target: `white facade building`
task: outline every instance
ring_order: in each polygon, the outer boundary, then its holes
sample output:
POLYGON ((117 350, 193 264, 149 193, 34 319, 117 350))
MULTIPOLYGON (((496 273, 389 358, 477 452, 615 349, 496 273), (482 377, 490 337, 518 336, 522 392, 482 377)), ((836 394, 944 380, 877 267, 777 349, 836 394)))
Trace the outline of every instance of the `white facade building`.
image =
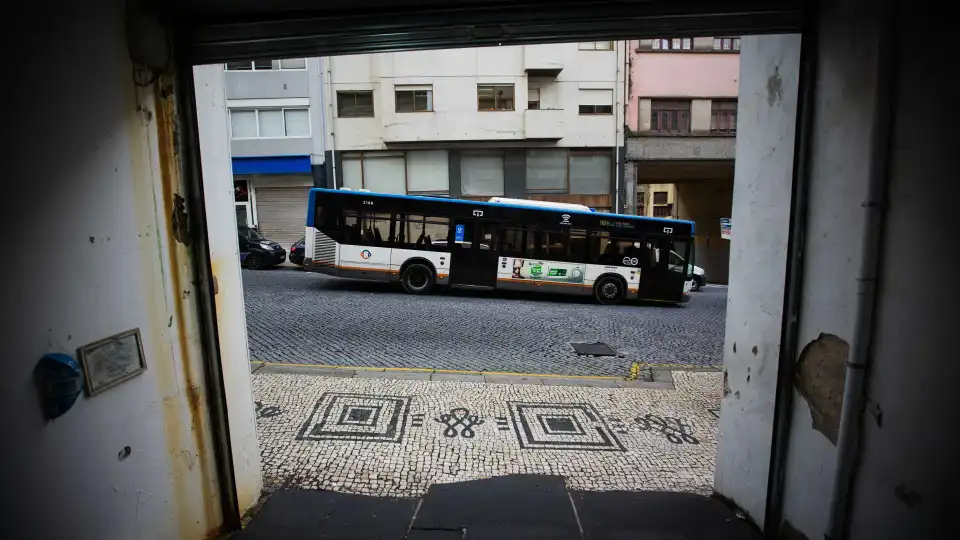
POLYGON ((622 206, 623 125, 625 47, 623 42, 597 42, 406 52, 336 57, 327 59, 324 79, 329 133, 325 146, 334 150, 332 167, 328 167, 328 185, 393 193, 441 195, 460 198, 515 197, 579 203, 607 212, 622 206))

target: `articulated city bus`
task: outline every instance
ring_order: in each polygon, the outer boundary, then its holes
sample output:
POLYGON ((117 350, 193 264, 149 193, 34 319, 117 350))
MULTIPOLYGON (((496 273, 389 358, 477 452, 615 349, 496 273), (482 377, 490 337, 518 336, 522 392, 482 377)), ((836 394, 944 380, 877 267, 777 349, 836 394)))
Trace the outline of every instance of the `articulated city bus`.
POLYGON ((612 304, 635 299, 671 302, 686 301, 685 286, 690 277, 694 226, 693 222, 593 212, 583 205, 495 198, 488 202, 373 193, 366 191, 311 189, 307 218, 304 269, 342 277, 399 282, 406 293, 425 294, 437 286, 534 291, 592 296, 601 303, 612 304))

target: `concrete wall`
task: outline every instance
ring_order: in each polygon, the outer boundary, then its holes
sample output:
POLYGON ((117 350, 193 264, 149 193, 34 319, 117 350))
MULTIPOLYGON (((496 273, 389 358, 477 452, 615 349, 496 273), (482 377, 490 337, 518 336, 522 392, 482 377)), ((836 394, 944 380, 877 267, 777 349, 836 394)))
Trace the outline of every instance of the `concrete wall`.
POLYGON ((751 520, 762 525, 764 516, 776 386, 787 254, 798 87, 800 40, 798 35, 743 37, 741 49, 742 67, 740 132, 738 138, 732 212, 733 233, 730 248, 730 271, 724 356, 724 395, 722 400, 715 474, 715 491, 745 510, 751 520))
POLYGON ((628 137, 626 143, 627 159, 634 160, 723 160, 734 159, 736 148, 736 137, 701 137, 691 136, 687 137, 667 136, 642 136, 640 137, 628 137))
POLYGON ((720 219, 730 217, 733 194, 733 179, 698 182, 688 182, 676 184, 676 214, 678 218, 695 221, 696 225, 696 264, 705 270, 709 283, 727 283, 729 278, 729 266, 730 240, 720 238, 720 219))
POLYGON ((310 88, 308 70, 292 70, 290 71, 226 71, 225 88, 227 99, 262 99, 301 98, 310 97, 310 88))
MULTIPOLYGON (((22 66, 24 80, 14 88, 13 122, 28 129, 20 132, 17 151, 8 164, 9 174, 32 181, 9 186, 3 227, 26 251, 21 261, 4 267, 5 288, 3 306, 9 321, 2 387, 7 416, 2 465, 4 512, 0 533, 3 538, 173 538, 196 539, 214 536, 221 524, 217 474, 199 324, 196 317, 201 285, 194 284, 190 249, 173 236, 174 199, 185 192, 174 164, 172 102, 134 84, 127 49, 123 0, 104 0, 48 8, 29 4, 23 20, 38 21, 23 49, 10 52, 31 59, 22 66), (135 327, 141 331, 147 371, 94 397, 81 397, 67 414, 49 423, 41 415, 32 376, 35 363, 47 352, 62 352, 75 356, 78 347, 135 327), (63 99, 63 88, 70 88, 71 99, 63 99)), ((230 370, 249 370, 243 359, 223 364, 230 370)), ((257 446, 237 448, 233 448, 255 457, 257 446)), ((243 486, 245 496, 258 486, 243 486)), ((240 420, 233 429, 244 432, 240 420)))
POLYGON ((960 299, 958 288, 937 286, 941 276, 960 275, 960 258, 952 245, 960 233, 954 205, 960 192, 955 180, 960 174, 960 159, 952 129, 960 121, 947 67, 953 63, 952 37, 946 32, 929 33, 942 24, 937 13, 919 7, 903 9, 897 18, 902 33, 896 58, 900 70, 895 82, 896 107, 890 156, 889 205, 884 226, 883 254, 872 361, 868 369, 868 407, 863 419, 863 446, 850 514, 850 537, 856 539, 947 538, 960 501, 954 481, 960 474, 957 458, 960 453, 960 444, 950 426, 960 425, 960 399, 955 387, 960 375, 957 359, 956 334, 960 321, 956 308, 960 299), (938 118, 934 125, 927 123, 929 118, 938 118))
POLYGON ((613 51, 580 51, 576 42, 567 44, 423 51, 335 57, 330 59, 332 70, 332 98, 338 90, 374 90, 374 118, 334 118, 336 150, 381 150, 390 142, 514 140, 527 138, 526 117, 531 123, 531 132, 538 138, 559 138, 557 145, 573 147, 614 147, 618 145, 616 115, 579 116, 579 93, 581 89, 611 89, 615 106, 622 93, 623 77, 623 48, 613 51), (396 113, 394 86, 406 84, 433 84, 433 112, 396 113), (515 111, 477 111, 477 85, 485 83, 513 84, 515 91, 515 111), (524 71, 529 58, 530 65, 541 66, 555 65, 564 68, 555 80, 539 78, 532 82, 541 89, 541 107, 560 111, 531 111, 526 115, 529 79, 524 71))

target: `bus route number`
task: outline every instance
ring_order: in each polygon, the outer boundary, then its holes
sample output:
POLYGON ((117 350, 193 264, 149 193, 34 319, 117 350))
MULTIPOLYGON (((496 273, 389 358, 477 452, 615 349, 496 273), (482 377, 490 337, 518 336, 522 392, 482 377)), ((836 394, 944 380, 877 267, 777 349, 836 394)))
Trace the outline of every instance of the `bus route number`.
POLYGON ((634 228, 633 224, 628 222, 620 221, 600 220, 600 225, 604 227, 611 227, 630 228, 634 228))

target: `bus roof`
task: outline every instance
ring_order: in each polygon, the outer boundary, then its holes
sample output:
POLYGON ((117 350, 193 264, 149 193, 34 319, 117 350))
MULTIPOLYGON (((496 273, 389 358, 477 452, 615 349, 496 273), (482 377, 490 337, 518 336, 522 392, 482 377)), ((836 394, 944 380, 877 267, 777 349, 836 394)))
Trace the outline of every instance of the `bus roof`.
MULTIPOLYGON (((335 194, 391 198, 450 203, 455 204, 467 204, 475 206, 489 206, 505 208, 513 208, 525 210, 533 210, 597 216, 608 216, 625 219, 667 224, 674 223, 685 223, 690 225, 692 235, 695 229, 695 223, 687 220, 678 220, 621 214, 592 212, 570 209, 562 209, 495 202, 477 201, 441 197, 419 196, 379 193, 375 192, 338 189, 338 190, 323 188, 312 188, 310 192, 318 192, 335 194)), ((315 200, 311 196, 311 203, 315 200)))

